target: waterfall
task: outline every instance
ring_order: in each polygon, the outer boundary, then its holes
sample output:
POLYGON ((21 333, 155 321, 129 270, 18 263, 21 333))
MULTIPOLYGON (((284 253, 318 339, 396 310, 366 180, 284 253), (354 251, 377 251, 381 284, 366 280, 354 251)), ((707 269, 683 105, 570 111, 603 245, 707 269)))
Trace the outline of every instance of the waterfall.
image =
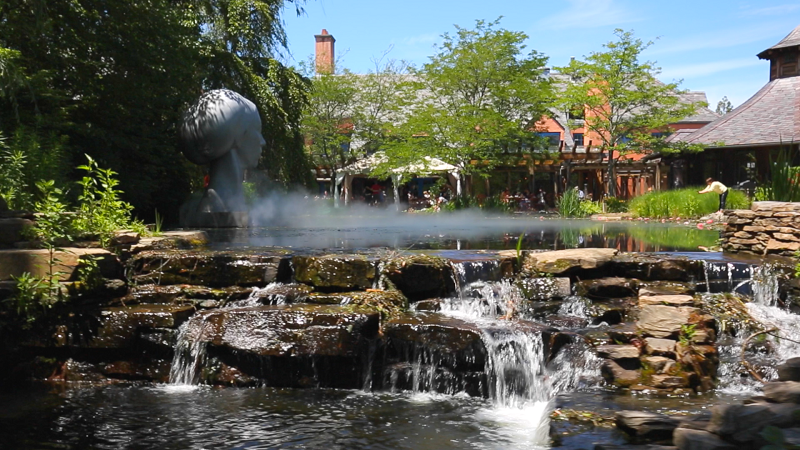
POLYGON ((589 319, 589 301, 584 297, 572 295, 564 299, 560 306, 557 314, 560 316, 565 316, 589 319))
POLYGON ((205 362, 207 344, 199 339, 202 334, 204 326, 206 326, 205 315, 201 314, 196 314, 180 326, 175 349, 169 375, 169 383, 175 385, 193 385, 198 384, 200 378, 201 370, 205 362))
MULTIPOLYGON (((800 317, 780 305, 778 273, 777 268, 769 264, 751 267, 749 283, 753 301, 746 303, 747 312, 759 324, 761 330, 778 329, 766 336, 766 340, 759 344, 760 351, 747 353, 747 360, 756 367, 762 377, 767 381, 777 378, 776 365, 792 357, 800 356, 800 317)), ((720 366, 718 372, 721 390, 725 392, 754 394, 760 387, 760 383, 747 373, 741 364, 742 346, 753 330, 743 328, 735 331, 732 335, 720 336, 718 340, 718 349, 720 357, 720 366)), ((751 340, 749 348, 757 344, 751 340)), ((733 290, 738 290, 738 284, 733 290)))

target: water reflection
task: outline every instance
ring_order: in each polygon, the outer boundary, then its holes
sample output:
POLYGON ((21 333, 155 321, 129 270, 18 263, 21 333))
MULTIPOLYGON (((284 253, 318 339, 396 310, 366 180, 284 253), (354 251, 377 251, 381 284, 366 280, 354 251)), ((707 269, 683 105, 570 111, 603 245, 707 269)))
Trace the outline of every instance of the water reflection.
POLYGON ((635 222, 601 222, 585 220, 565 220, 532 218, 506 218, 466 217, 460 220, 449 217, 418 217, 397 216, 390 220, 352 217, 330 221, 321 220, 313 225, 240 229, 224 229, 208 230, 216 249, 267 246, 324 249, 356 249, 378 247, 409 249, 455 249, 464 250, 487 249, 515 249, 522 234, 522 249, 556 250, 581 247, 612 248, 631 252, 690 251, 717 246, 719 233, 715 231, 670 224, 635 222))

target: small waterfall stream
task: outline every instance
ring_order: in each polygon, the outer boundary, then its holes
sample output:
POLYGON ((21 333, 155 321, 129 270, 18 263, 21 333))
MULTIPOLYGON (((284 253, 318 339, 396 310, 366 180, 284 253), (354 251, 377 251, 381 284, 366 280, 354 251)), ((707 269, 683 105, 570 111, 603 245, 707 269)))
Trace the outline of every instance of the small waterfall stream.
MULTIPOLYGON (((732 291, 737 291, 743 284, 748 284, 751 301, 745 304, 748 313, 758 323, 761 330, 777 329, 769 334, 758 344, 759 352, 750 351, 745 355, 750 362, 755 365, 766 382, 777 378, 775 366, 792 357, 800 356, 800 317, 780 304, 778 274, 776 268, 769 264, 750 267, 750 279, 735 286, 732 291)), ((760 390, 761 384, 752 377, 748 375, 742 365, 742 348, 752 330, 741 328, 732 330, 727 336, 721 336, 719 344, 720 364, 718 375, 720 382, 720 388, 723 392, 752 394, 760 390)), ((751 341, 748 348, 752 348, 755 343, 751 341)))

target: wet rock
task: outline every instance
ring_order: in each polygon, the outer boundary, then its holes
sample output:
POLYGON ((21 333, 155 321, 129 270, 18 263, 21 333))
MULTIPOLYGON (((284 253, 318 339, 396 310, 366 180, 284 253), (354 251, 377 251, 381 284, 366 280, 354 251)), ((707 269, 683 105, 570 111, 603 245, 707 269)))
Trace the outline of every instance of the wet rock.
POLYGON ((304 305, 298 304, 262 306, 203 311, 192 331, 193 341, 207 342, 232 352, 261 356, 295 357, 300 356, 359 356, 365 341, 377 337, 379 321, 378 313, 360 311, 356 308, 324 305, 304 305))
POLYGON ((384 325, 383 330, 387 345, 387 357, 391 360, 402 362, 414 362, 418 356, 432 361, 438 361, 438 365, 454 370, 469 371, 482 371, 485 365, 486 351, 482 338, 482 331, 476 324, 437 314, 425 313, 407 314, 389 321, 384 325))
POLYGON ((644 356, 641 361, 645 366, 653 370, 657 374, 664 374, 675 368, 675 360, 673 359, 661 356, 644 356))
POLYGON ((371 290, 365 292, 359 291, 344 293, 322 294, 314 293, 307 296, 305 300, 309 303, 326 304, 337 304, 342 305, 357 306, 370 309, 379 312, 384 316, 391 316, 396 315, 408 309, 408 301, 401 291, 395 291, 371 290))
POLYGON ((603 345, 596 348, 599 356, 615 360, 627 358, 639 358, 640 354, 640 351, 638 347, 631 345, 603 345))
POLYGON ((441 257, 425 255, 409 255, 391 259, 385 263, 383 272, 389 279, 410 301, 446 296, 456 290, 453 268, 449 261, 441 257))
POLYGON ((101 371, 97 365, 72 359, 68 359, 63 364, 60 372, 56 372, 48 378, 51 381, 82 382, 97 383, 106 381, 106 377, 101 371))
POLYGON ((418 364, 406 362, 399 362, 388 366, 384 371, 383 385, 385 389, 424 392, 434 392, 443 394, 454 395, 460 393, 465 393, 471 396, 488 397, 486 374, 482 371, 477 372, 463 371, 454 371, 448 368, 431 364, 418 364))
POLYGON ((295 283, 283 284, 273 283, 262 289, 254 289, 249 298, 256 299, 263 304, 281 304, 305 302, 312 293, 314 288, 304 284, 295 283))
POLYGON ((142 303, 158 304, 185 303, 195 300, 209 300, 216 301, 220 305, 230 301, 247 299, 253 292, 253 288, 236 286, 213 288, 204 286, 184 285, 164 285, 146 284, 133 286, 125 296, 121 298, 120 302, 126 305, 142 303))
POLYGON ((221 362, 216 364, 212 364, 213 370, 207 372, 205 379, 210 383, 216 385, 243 387, 256 387, 262 384, 262 380, 257 377, 247 374, 237 368, 221 362))
POLYGON ((648 296, 639 296, 639 306, 652 305, 681 306, 695 306, 695 301, 693 297, 688 295, 650 295, 648 296))
POLYGON ((554 327, 558 328, 575 330, 584 328, 588 324, 588 320, 582 318, 576 317, 552 316, 548 316, 545 320, 548 324, 554 327))
POLYGON ((166 285, 183 284, 215 287, 264 285, 269 283, 288 279, 290 275, 289 259, 280 251, 270 251, 270 253, 261 253, 225 251, 214 251, 202 252, 201 251, 147 251, 136 254, 128 263, 132 277, 138 284, 155 284, 166 285))
POLYGON ((364 290, 373 287, 377 276, 377 263, 363 255, 341 255, 301 256, 297 255, 292 258, 292 264, 295 270, 295 281, 308 284, 320 290, 329 292, 357 290, 364 290))
POLYGON ((599 444, 594 445, 594 450, 677 450, 678 447, 653 444, 631 445, 599 444))
POLYGON ((582 270, 598 269, 604 266, 619 252, 615 249, 584 248, 586 249, 575 249, 541 252, 526 252, 523 262, 523 271, 530 273, 570 274, 582 270))
POLYGON ((638 289, 638 281, 619 277, 610 277, 591 280, 586 280, 576 283, 576 294, 595 299, 622 298, 636 296, 638 289))
POLYGON ((679 376, 675 376, 664 374, 657 374, 651 376, 651 383, 653 387, 661 389, 673 389, 685 387, 689 387, 689 383, 687 379, 679 376))
POLYGON ((677 428, 673 434, 673 442, 679 450, 739 450, 739 447, 725 441, 718 436, 707 431, 697 430, 685 428, 677 428))
POLYGON ((641 376, 639 362, 638 360, 626 360, 617 361, 611 360, 605 360, 601 367, 601 372, 604 378, 608 383, 623 387, 631 386, 639 381, 641 376))
POLYGON ((202 248, 208 244, 209 238, 205 231, 173 231, 163 232, 161 236, 141 238, 139 242, 131 246, 130 253, 135 254, 146 251, 163 250, 188 250, 202 248))
POLYGON ((781 381, 779 382, 774 382, 766 383, 763 388, 763 395, 768 401, 780 403, 791 403, 800 404, 800 382, 794 381, 781 381))
POLYGON ((611 262, 611 269, 616 276, 624 276, 649 281, 657 280, 664 281, 688 281, 703 270, 701 263, 681 257, 671 257, 667 258, 633 253, 626 253, 615 256, 611 262))
POLYGON ((641 282, 638 295, 642 297, 654 295, 694 295, 695 291, 694 285, 690 283, 663 281, 653 281, 649 282, 641 282))
MULTIPOLYGON (((72 248, 64 251, 55 251, 54 256, 55 264, 53 268, 54 273, 60 273, 59 281, 75 281, 78 276, 78 269, 81 265, 81 258, 95 257, 97 261, 101 274, 104 278, 115 279, 123 278, 122 266, 116 255, 103 249, 86 249, 72 248)), ((24 272, 28 272, 37 277, 48 277, 50 255, 48 249, 30 249, 28 250, 0 250, 0 281, 12 280, 12 276, 19 276, 24 272)))
POLYGON ((783 363, 778 366, 777 367, 778 376, 780 381, 793 381, 797 382, 800 381, 800 357, 795 357, 787 360, 783 363))
POLYGON ((636 339, 638 340, 638 331, 635 323, 621 323, 610 327, 607 331, 608 336, 616 343, 623 344, 629 343, 636 339))
POLYGON ((622 299, 613 299, 601 302, 597 301, 592 304, 589 314, 593 317, 593 324, 605 323, 609 325, 615 325, 632 319, 631 312, 635 313, 635 299, 628 298, 622 299))
POLYGON ((430 299, 418 301, 414 305, 414 310, 424 312, 435 312, 440 311, 443 301, 442 299, 430 299))
POLYGON ((160 359, 140 360, 134 359, 132 360, 123 360, 106 363, 102 365, 102 372, 107 377, 116 379, 133 380, 143 380, 157 382, 168 382, 171 363, 171 359, 160 359))
POLYGON ((139 330, 139 340, 145 346, 167 352, 171 352, 176 347, 178 333, 177 329, 169 328, 155 328, 151 329, 139 330))
POLYGON ((718 435, 727 440, 741 444, 749 444, 760 439, 759 434, 766 425, 778 425, 776 420, 779 416, 766 404, 751 404, 749 405, 718 405, 711 408, 712 416, 707 431, 718 435))
POLYGON ((612 343, 618 343, 618 341, 610 341, 607 333, 609 327, 606 325, 601 327, 593 328, 587 328, 583 330, 579 330, 578 333, 580 333, 590 345, 597 346, 612 343))
POLYGON ((75 329, 70 330, 70 345, 77 347, 117 349, 133 347, 136 342, 140 328, 177 328, 194 313, 194 308, 190 306, 170 305, 138 305, 131 307, 111 307, 103 309, 100 314, 96 331, 75 329))
POLYGON ((546 301, 555 298, 564 298, 571 295, 571 290, 570 279, 565 277, 539 277, 537 278, 524 278, 519 280, 515 283, 527 300, 534 301, 546 301))
POLYGON ((639 411, 617 411, 615 415, 616 424, 618 428, 630 436, 634 442, 638 443, 659 442, 671 442, 673 431, 678 427, 679 421, 662 414, 639 411))
POLYGON ((141 239, 141 235, 137 232, 129 230, 119 230, 113 233, 114 235, 109 242, 112 247, 123 246, 129 246, 138 243, 141 239))
POLYGON ((675 354, 677 341, 667 339, 651 338, 645 338, 645 350, 648 355, 661 356, 674 358, 675 354))
POLYGON ((20 241, 27 240, 23 235, 24 230, 33 226, 35 224, 32 220, 21 218, 4 218, 0 220, 0 248, 6 248, 10 247, 15 243, 20 241))
POLYGON ((637 324, 638 329, 645 335, 660 338, 676 337, 681 330, 681 327, 689 322, 690 316, 698 311, 695 307, 675 307, 660 305, 647 305, 641 307, 637 324))

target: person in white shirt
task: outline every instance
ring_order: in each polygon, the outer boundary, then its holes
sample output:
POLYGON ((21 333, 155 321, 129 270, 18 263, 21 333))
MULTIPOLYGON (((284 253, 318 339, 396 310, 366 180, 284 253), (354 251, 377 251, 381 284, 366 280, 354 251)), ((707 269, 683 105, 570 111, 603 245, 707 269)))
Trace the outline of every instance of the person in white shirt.
POLYGON ((697 192, 700 194, 711 192, 719 193, 719 211, 721 211, 725 208, 728 189, 725 185, 718 181, 713 180, 713 178, 706 179, 707 187, 697 192))

